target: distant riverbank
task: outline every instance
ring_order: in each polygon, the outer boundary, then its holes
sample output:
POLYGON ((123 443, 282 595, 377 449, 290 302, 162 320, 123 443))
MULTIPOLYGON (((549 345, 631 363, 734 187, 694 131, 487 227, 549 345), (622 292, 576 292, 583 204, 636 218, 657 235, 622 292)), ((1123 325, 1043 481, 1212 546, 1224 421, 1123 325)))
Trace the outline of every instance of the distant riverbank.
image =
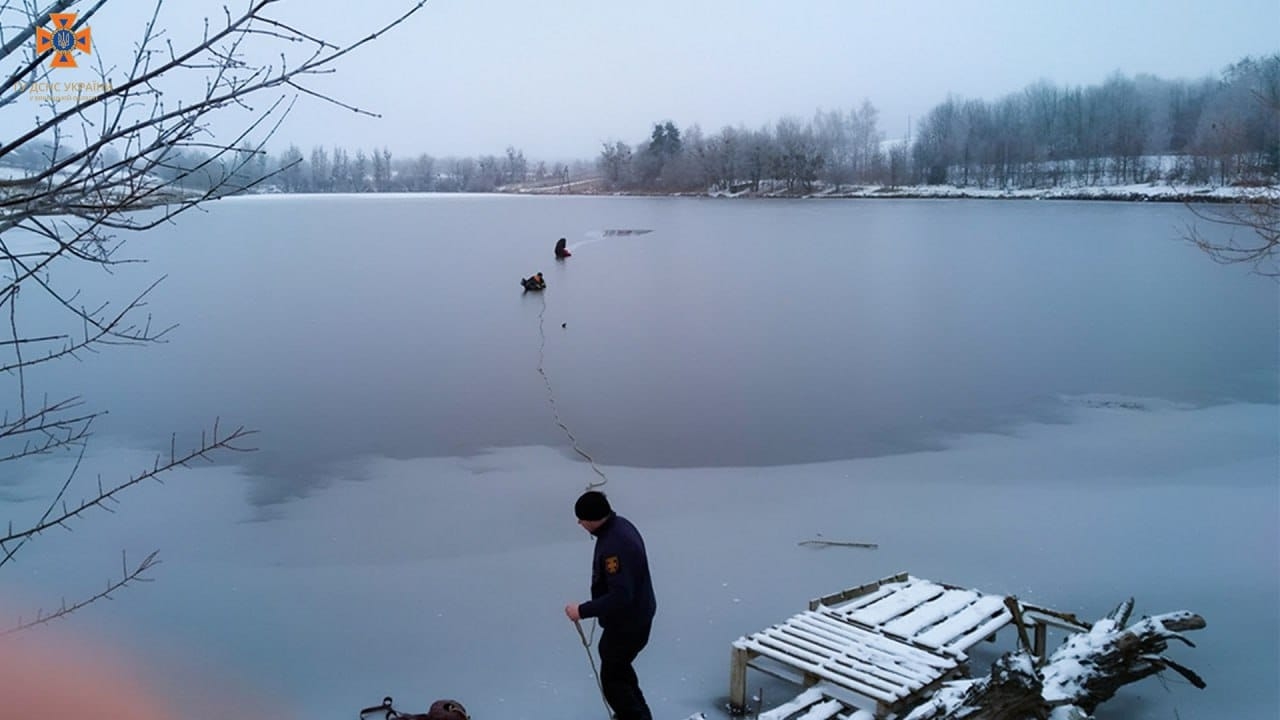
POLYGON ((948 185, 887 186, 876 185, 833 187, 816 187, 806 191, 781 187, 756 190, 710 190, 703 192, 666 192, 635 190, 612 190, 605 188, 600 179, 576 180, 561 184, 532 187, 524 186, 499 188, 498 192, 517 194, 697 197, 732 198, 781 198, 800 199, 823 198, 850 199, 878 198, 913 199, 989 199, 1086 200, 1147 202, 1232 202, 1277 192, 1277 187, 1201 186, 1178 186, 1166 184, 1150 184, 1067 186, 1044 188, 985 188, 948 185))

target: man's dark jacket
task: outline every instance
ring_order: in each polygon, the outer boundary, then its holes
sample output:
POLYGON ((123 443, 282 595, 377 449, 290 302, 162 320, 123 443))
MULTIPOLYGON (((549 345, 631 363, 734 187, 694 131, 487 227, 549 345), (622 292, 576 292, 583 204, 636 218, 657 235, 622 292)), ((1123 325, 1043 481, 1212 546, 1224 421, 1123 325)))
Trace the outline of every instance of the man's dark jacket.
POLYGON ((652 585, 644 542, 634 525, 623 517, 613 514, 594 533, 596 539, 593 561, 591 589, 591 600, 578 606, 582 618, 598 618, 602 628, 624 630, 648 630, 656 611, 656 600, 652 585))

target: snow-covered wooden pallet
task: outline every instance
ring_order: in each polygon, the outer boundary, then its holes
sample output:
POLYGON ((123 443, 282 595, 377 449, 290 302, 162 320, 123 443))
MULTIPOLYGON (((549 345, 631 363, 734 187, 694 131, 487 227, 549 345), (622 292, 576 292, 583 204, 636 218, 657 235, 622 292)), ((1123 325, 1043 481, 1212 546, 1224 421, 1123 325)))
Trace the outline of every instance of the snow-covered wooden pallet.
POLYGON ((984 594, 974 590, 945 585, 903 574, 874 583, 875 587, 866 593, 832 604, 815 601, 811 606, 825 607, 844 619, 873 631, 964 660, 967 649, 1008 625, 1013 619, 1004 596, 984 594))
MULTIPOLYGON (((730 706, 745 708, 747 666, 807 686, 825 687, 846 692, 838 707, 832 692, 817 692, 822 697, 775 719, 789 718, 801 709, 806 720, 840 718, 862 706, 868 717, 882 717, 935 687, 942 681, 963 671, 969 648, 1014 621, 1006 597, 938 583, 902 573, 811 601, 808 610, 763 631, 746 636, 733 643, 730 685, 730 706)), ((811 691, 802 692, 794 702, 817 697, 811 691)))
POLYGON ((913 695, 933 687, 959 667, 958 659, 908 644, 854 624, 825 607, 797 614, 780 624, 737 640, 733 644, 730 703, 738 707, 745 707, 747 666, 808 686, 822 681, 847 690, 874 703, 878 711, 887 711, 913 695))
POLYGON ((1043 661, 1047 647, 1046 630, 1051 626, 1070 633, 1088 631, 1089 627, 1070 614, 1026 603, 1018 599, 935 582, 900 573, 894 576, 809 601, 810 610, 826 606, 854 623, 896 638, 960 658, 962 663, 969 648, 984 639, 993 638, 998 631, 1012 623, 1017 623, 1010 608, 1018 610, 1024 628, 1034 634, 1030 640, 1033 653, 1043 661))

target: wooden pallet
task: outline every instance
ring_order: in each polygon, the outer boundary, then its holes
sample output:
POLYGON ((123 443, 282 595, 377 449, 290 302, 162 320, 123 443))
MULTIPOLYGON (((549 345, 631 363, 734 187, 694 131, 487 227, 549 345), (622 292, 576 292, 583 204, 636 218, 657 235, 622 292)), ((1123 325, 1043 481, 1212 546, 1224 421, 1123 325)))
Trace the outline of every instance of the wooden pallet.
POLYGON ((799 613, 778 625, 734 641, 730 702, 738 707, 745 707, 746 667, 750 667, 807 686, 825 682, 871 700, 880 715, 898 706, 903 700, 933 687, 959 668, 959 661, 855 625, 826 608, 799 613))
MULTIPOLYGON (((801 692, 796 701, 813 700, 777 718, 787 718, 802 710, 808 720, 850 717, 862 707, 863 717, 884 717, 933 691, 943 681, 966 671, 967 651, 980 640, 992 638, 1002 628, 1014 622, 1014 610, 1021 606, 1013 599, 900 574, 813 600, 807 610, 767 629, 739 639, 732 644, 730 706, 745 709, 747 667, 809 687, 826 687, 829 692, 801 692)), ((1037 651, 1043 654, 1044 623, 1035 623, 1037 651)))

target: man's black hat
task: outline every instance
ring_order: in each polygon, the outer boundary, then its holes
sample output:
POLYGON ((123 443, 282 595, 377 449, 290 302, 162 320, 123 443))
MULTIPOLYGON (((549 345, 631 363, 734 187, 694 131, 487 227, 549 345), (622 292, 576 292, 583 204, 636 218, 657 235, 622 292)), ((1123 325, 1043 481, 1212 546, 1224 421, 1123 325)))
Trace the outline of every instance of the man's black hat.
POLYGON ((598 521, 606 519, 612 512, 610 505, 604 493, 597 491, 587 491, 580 496, 576 502, 574 510, 577 518, 584 521, 598 521))

